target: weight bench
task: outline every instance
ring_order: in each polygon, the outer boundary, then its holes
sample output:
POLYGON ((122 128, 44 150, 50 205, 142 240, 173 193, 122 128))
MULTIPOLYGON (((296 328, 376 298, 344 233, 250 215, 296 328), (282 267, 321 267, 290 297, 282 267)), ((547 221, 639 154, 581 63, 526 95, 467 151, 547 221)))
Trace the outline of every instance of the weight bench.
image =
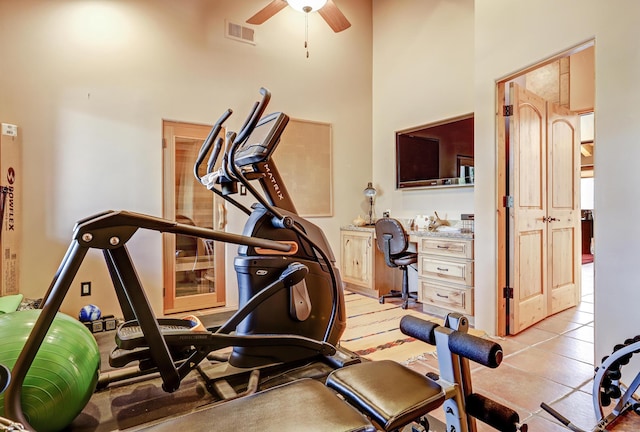
POLYGON ((428 421, 422 417, 442 405, 445 400, 445 392, 437 382, 398 363, 390 360, 381 360, 356 364, 333 371, 326 380, 326 385, 334 389, 344 396, 347 401, 364 413, 386 431, 396 430, 413 421, 420 422, 428 431, 428 421))
POLYGON ((444 403, 446 396, 442 387, 435 381, 391 360, 382 360, 355 364, 335 370, 327 377, 326 386, 317 380, 303 379, 275 387, 168 420, 147 429, 158 432, 179 430, 188 424, 190 430, 205 430, 209 428, 222 432, 242 430, 279 431, 352 432, 358 431, 367 432, 379 430, 395 431, 414 421, 421 424, 428 431, 428 422, 424 416, 444 403), (377 424, 378 428, 374 427, 367 417, 377 424), (342 396, 348 403, 341 399, 336 392, 342 396))
POLYGON ((338 397, 336 393, 318 381, 311 379, 301 379, 240 398, 232 400, 162 422, 156 425, 141 430, 174 432, 178 430, 214 430, 218 432, 236 432, 240 430, 284 432, 290 431, 337 432, 375 432, 376 428, 361 413, 338 397))
POLYGON ((395 362, 386 360, 377 362, 367 362, 345 367, 331 373, 327 379, 327 386, 313 379, 304 379, 285 384, 171 419, 143 430, 162 432, 179 430, 188 424, 189 430, 215 430, 219 432, 234 432, 240 430, 281 431, 348 432, 373 432, 378 430, 364 415, 368 416, 386 431, 395 430, 423 416, 432 410, 441 406, 445 399, 444 391, 436 382, 395 362), (346 403, 329 386, 341 394, 350 404, 346 403))

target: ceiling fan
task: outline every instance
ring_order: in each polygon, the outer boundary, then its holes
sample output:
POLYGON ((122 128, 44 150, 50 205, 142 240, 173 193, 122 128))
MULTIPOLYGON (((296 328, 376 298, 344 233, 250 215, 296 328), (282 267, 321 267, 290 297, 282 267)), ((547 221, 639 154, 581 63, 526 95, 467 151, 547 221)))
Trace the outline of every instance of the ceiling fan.
POLYGON ((272 1, 245 22, 251 24, 258 25, 263 23, 270 18, 283 9, 288 5, 297 10, 307 13, 317 11, 332 29, 335 33, 340 32, 350 27, 350 23, 344 15, 338 8, 332 0, 272 0, 272 1))

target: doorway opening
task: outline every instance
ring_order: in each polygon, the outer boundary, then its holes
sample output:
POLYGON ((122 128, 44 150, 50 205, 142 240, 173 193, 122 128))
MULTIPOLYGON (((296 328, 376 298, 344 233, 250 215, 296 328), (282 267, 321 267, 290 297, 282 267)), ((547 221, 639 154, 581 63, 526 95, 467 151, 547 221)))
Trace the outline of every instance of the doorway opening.
POLYGON ((497 82, 498 234, 498 314, 497 331, 499 335, 515 334, 555 313, 576 305, 581 301, 581 280, 593 281, 593 277, 583 277, 582 252, 585 239, 592 248, 593 208, 585 208, 585 199, 579 194, 585 177, 593 186, 593 128, 589 133, 581 132, 583 119, 594 119, 594 41, 590 41, 497 82))

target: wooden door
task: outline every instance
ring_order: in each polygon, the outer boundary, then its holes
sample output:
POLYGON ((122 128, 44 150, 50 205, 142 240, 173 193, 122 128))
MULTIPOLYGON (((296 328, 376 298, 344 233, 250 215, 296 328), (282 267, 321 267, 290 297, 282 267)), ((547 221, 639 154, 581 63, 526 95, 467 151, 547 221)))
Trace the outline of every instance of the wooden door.
POLYGON ((547 204, 548 256, 549 314, 553 314, 578 304, 580 296, 581 254, 580 173, 580 153, 579 116, 565 108, 549 102, 547 106, 548 124, 547 140, 548 168, 547 173, 548 185, 547 204))
POLYGON ((579 190, 579 121, 578 116, 559 106, 547 102, 542 98, 511 82, 510 87, 510 101, 514 111, 509 119, 509 139, 508 143, 510 174, 510 195, 514 201, 510 211, 510 255, 511 269, 509 285, 513 289, 509 307, 509 333, 516 334, 550 315, 576 305, 579 299, 580 283, 580 260, 579 249, 580 227, 579 190))
POLYGON ((513 199, 513 205, 510 209, 510 228, 511 232, 510 261, 512 270, 510 284, 514 292, 509 309, 509 333, 517 333, 546 317, 548 309, 546 262, 547 262, 547 229, 546 216, 547 184, 546 169, 547 159, 546 136, 546 100, 512 83, 510 87, 510 102, 514 110, 509 120, 510 195, 513 199))
MULTIPOLYGON (((170 313, 190 311, 221 306, 225 305, 225 252, 224 243, 198 238, 167 233, 163 235, 164 301, 164 313, 170 313)), ((193 175, 193 166, 199 151, 211 128, 211 126, 164 121, 163 126, 164 148, 164 204, 163 217, 183 223, 207 228, 224 229, 224 207, 215 194, 205 188, 193 175)))

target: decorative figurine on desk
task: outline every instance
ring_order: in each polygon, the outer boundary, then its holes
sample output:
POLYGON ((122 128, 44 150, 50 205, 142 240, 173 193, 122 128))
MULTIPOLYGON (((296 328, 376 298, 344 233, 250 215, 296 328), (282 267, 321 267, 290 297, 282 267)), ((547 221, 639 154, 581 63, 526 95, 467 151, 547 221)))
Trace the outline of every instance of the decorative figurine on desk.
POLYGON ((367 223, 369 225, 375 225, 374 199, 377 193, 376 189, 373 187, 370 181, 364 191, 364 195, 369 199, 369 211, 367 223))
POLYGON ((429 216, 430 223, 429 224, 428 230, 431 231, 436 231, 438 227, 443 226, 450 226, 450 222, 449 221, 445 219, 441 219, 436 211, 434 211, 435 217, 433 216, 429 216))
POLYGON ((359 216, 352 221, 353 225, 357 227, 361 227, 365 225, 366 224, 366 220, 359 215, 357 215, 359 216))
POLYGON ((414 224, 415 230, 419 231, 420 230, 428 230, 430 222, 429 220, 429 216, 423 215, 417 215, 414 219, 414 224))

